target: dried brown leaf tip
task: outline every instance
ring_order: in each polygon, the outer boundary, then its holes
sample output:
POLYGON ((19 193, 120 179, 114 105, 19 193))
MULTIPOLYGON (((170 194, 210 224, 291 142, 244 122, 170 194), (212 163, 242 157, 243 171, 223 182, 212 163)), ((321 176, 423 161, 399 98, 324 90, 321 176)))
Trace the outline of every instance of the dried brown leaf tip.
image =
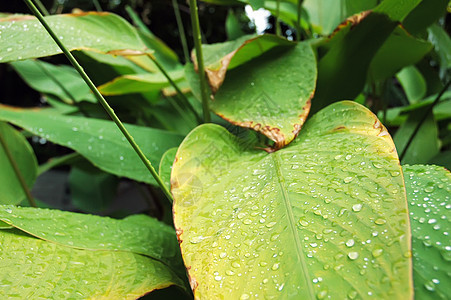
POLYGON ((353 15, 344 20, 343 22, 339 24, 335 30, 330 34, 329 38, 331 38, 338 32, 342 29, 346 27, 350 24, 351 24, 351 29, 355 27, 357 25, 370 14, 373 12, 370 10, 367 11, 364 11, 360 13, 353 15))

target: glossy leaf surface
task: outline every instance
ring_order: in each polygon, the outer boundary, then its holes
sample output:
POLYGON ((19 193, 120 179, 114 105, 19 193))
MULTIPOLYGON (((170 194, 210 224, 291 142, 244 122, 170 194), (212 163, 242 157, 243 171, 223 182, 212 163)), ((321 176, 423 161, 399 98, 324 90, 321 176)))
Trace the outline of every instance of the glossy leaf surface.
MULTIPOLYGON (((133 27, 120 17, 111 13, 101 12, 92 12, 88 13, 72 14, 48 16, 46 20, 64 44, 70 50, 91 50, 99 52, 109 52, 114 51, 118 54, 122 52, 124 54, 138 54, 146 51, 146 48, 133 27)), ((31 16, 19 16, 13 20, 0 21, 0 29, 2 34, 0 36, 0 62, 7 62, 31 58, 35 58, 49 56, 62 53, 62 52, 38 20, 31 16)))
MULTIPOLYGON (((265 35, 257 36, 247 35, 237 39, 237 40, 214 44, 206 45, 202 45, 204 58, 205 70, 211 87, 214 93, 217 91, 224 81, 227 70, 233 69, 240 65, 257 57, 275 47, 280 46, 294 46, 295 44, 283 38, 273 35, 265 35)), ((197 59, 193 51, 193 60, 196 70, 198 69, 197 64, 197 59)))
MULTIPOLYGON (((36 180, 37 174, 37 161, 33 150, 23 135, 4 122, 0 122, 0 133, 20 171, 28 187, 31 188, 36 180)), ((13 168, 2 144, 0 142, 0 204, 17 204, 24 200, 26 196, 13 168)))
POLYGON ((285 148, 269 154, 244 143, 219 126, 210 124, 200 126, 188 135, 179 147, 171 176, 172 192, 174 196, 174 220, 185 263, 190 276, 190 282, 196 297, 210 299, 225 295, 232 299, 271 298, 286 299, 347 298, 411 298, 412 292, 410 249, 410 232, 403 179, 394 145, 387 131, 370 111, 354 102, 346 101, 334 104, 324 109, 307 122, 297 139, 285 148))
MULTIPOLYGON (((96 166, 105 171, 116 175, 130 178, 141 182, 156 183, 133 149, 128 143, 114 123, 109 121, 79 117, 71 117, 49 114, 44 111, 20 109, 4 106, 0 106, 0 120, 8 121, 48 140, 57 144, 65 146, 78 152, 96 166)), ((181 140, 180 135, 161 130, 133 125, 125 125, 156 169, 161 157, 166 150, 179 144, 181 140)))
POLYGON ((161 161, 159 167, 159 175, 170 191, 171 186, 170 181, 172 171, 172 167, 174 162, 177 150, 177 148, 171 148, 164 153, 161 159, 161 161))
POLYGON ((33 236, 62 245, 79 249, 96 250, 124 251, 151 257, 173 267, 180 266, 180 261, 177 243, 173 228, 145 215, 135 215, 119 220, 91 215, 74 213, 56 210, 31 208, 27 207, 0 206, 0 220, 21 230, 33 236))
MULTIPOLYGON (((315 57, 309 43, 300 43, 294 47, 286 49, 274 49, 240 66, 228 71, 225 81, 210 103, 210 109, 224 119, 235 125, 250 128, 263 134, 275 142, 274 148, 278 149, 291 142, 296 136, 304 123, 310 108, 310 100, 315 90, 316 76, 316 68, 315 57)), ((200 93, 198 78, 192 68, 187 68, 187 77, 195 95, 200 93)))
POLYGON ((449 237, 451 213, 451 173, 442 167, 432 166, 415 165, 411 166, 403 166, 407 195, 409 203, 409 207, 412 230, 413 268, 415 292, 416 299, 448 299, 451 294, 451 282, 449 274, 451 267, 451 242, 449 237))

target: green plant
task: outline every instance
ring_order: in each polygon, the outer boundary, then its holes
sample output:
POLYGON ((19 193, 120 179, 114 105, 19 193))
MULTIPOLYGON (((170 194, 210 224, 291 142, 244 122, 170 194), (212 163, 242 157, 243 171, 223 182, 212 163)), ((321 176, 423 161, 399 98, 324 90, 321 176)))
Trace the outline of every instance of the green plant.
POLYGON ((450 110, 449 105, 449 38, 437 22, 444 12, 448 1, 393 0, 375 1, 205 1, 240 8, 244 4, 269 10, 275 17, 277 35, 244 35, 243 30, 233 29, 236 40, 202 46, 196 1, 190 1, 194 40, 193 63, 179 64, 176 54, 146 28, 131 8, 127 9, 137 28, 118 16, 104 11, 41 17, 39 11, 27 0, 37 18, 21 15, 4 15, 0 21, 0 62, 8 63, 30 86, 44 95, 50 107, 29 109, 0 105, 0 153, 2 186, 0 201, 0 256, 4 271, 0 278, 0 296, 32 298, 137 298, 150 292, 150 297, 167 296, 154 291, 175 285, 177 297, 210 299, 389 298, 446 299, 451 295, 449 273, 449 233, 451 174, 446 168, 423 164, 437 162, 449 167, 450 110), (79 210, 94 214, 109 206, 119 176, 150 185, 155 193, 154 201, 167 208, 173 199, 173 224, 140 214, 117 219, 50 209, 29 192, 39 174, 61 165, 70 165, 73 203, 79 210), (33 135, 74 151, 38 166, 34 152, 24 137, 33 135), (64 53, 74 67, 56 66, 36 58, 54 55, 64 53), (281 21, 296 32, 297 43, 281 37, 281 21), (397 129, 393 141, 384 124, 397 129), (432 61, 441 67, 432 70, 427 64, 432 61), (340 6, 333 14, 326 5, 340 6))

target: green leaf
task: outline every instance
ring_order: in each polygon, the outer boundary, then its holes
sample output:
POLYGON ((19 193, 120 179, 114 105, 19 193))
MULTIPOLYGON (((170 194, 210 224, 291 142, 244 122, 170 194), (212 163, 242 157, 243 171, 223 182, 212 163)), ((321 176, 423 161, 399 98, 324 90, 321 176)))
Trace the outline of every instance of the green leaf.
POLYGON ((446 14, 446 9, 449 2, 448 0, 426 0, 428 1, 423 1, 413 10, 409 14, 403 21, 403 25, 410 34, 416 35, 420 33, 437 21, 441 17, 446 14))
POLYGON ((3 205, 0 209, 0 220, 33 236, 61 245, 74 248, 89 250, 103 250, 128 252, 147 256, 160 261, 176 270, 182 265, 174 230, 169 226, 145 215, 133 215, 121 220, 85 214, 81 214, 55 210, 3 205))
POLYGON ((374 81, 385 79, 392 76, 404 67, 417 63, 432 49, 432 43, 416 38, 411 35, 402 27, 398 26, 388 38, 374 56, 369 67, 369 78, 374 81))
POLYGON ((234 40, 239 38, 245 35, 245 33, 241 28, 241 23, 239 18, 240 17, 236 15, 232 9, 229 9, 226 19, 225 27, 227 35, 228 40, 234 40))
POLYGON ((413 270, 415 293, 416 299, 448 299, 451 294, 451 282, 449 274, 451 267, 451 245, 449 236, 451 213, 450 207, 451 183, 451 173, 442 167, 415 165, 413 166, 403 166, 407 195, 409 203, 410 219, 412 226, 413 270))
MULTIPOLYGON (((105 95, 119 95, 155 91, 159 91, 166 87, 168 87, 170 84, 165 76, 161 72, 153 74, 151 73, 144 74, 128 75, 121 76, 116 78, 112 81, 106 83, 98 87, 100 92, 105 95)), ((174 71, 168 73, 172 80, 176 82, 181 81, 184 77, 184 71, 183 69, 174 71)))
POLYGON ((396 0, 383 0, 373 11, 373 12, 386 14, 391 20, 396 21, 403 21, 404 19, 411 11, 415 9, 422 0, 406 0, 402 1, 396 0))
POLYGON ((418 102, 423 99, 426 94, 427 88, 425 79, 415 66, 409 66, 402 69, 396 76, 399 82, 403 88, 406 95, 410 103, 414 103, 418 102))
POLYGON ((0 220, 17 228, 12 230, 0 229, 0 243, 2 247, 0 254, 4 271, 0 277, 1 286, 0 295, 7 298, 14 296, 22 298, 97 298, 104 297, 108 298, 135 299, 155 289, 160 289, 174 284, 184 289, 183 280, 170 269, 181 266, 180 256, 173 228, 144 215, 135 215, 121 220, 45 209, 25 208, 10 206, 0 206, 0 220))
POLYGON ((444 151, 440 153, 439 153, 428 162, 429 164, 433 164, 443 166, 449 170, 451 169, 451 151, 444 151))
MULTIPOLYGON (((134 28, 122 18, 114 14, 103 12, 85 12, 77 14, 71 14, 48 16, 46 20, 64 44, 70 50, 91 50, 99 52, 111 52, 117 54, 143 54, 146 48, 134 28)), ((0 62, 7 62, 31 58, 35 58, 48 56, 63 53, 36 18, 29 16, 23 16, 12 20, 0 21, 0 29, 2 33, 0 36, 0 62)))
MULTIPOLYGON (((37 176, 37 161, 33 151, 24 136, 15 130, 10 126, 4 122, 0 122, 0 134, 5 142, 22 175, 25 182, 30 189, 33 185, 37 176)), ((19 181, 2 144, 0 143, 0 196, 0 204, 17 204, 27 197, 19 181)))
MULTIPOLYGON (((417 164, 426 163, 439 152, 438 128, 432 113, 428 115, 428 116, 411 143, 402 161, 403 164, 417 164)), ((425 109, 419 109, 409 113, 407 120, 403 123, 397 131, 394 137, 394 141, 397 147, 398 153, 402 153, 407 144, 419 121, 425 114, 425 109)))
MULTIPOLYGON (((216 94, 214 100, 210 102, 210 109, 218 115, 233 124, 238 126, 250 128, 263 134, 275 142, 275 148, 278 149, 289 143, 296 137, 308 114, 310 106, 310 100, 315 90, 316 74, 316 67, 314 54, 309 44, 305 43, 299 43, 294 47, 282 49, 274 49, 244 64, 229 71, 222 86, 216 94)), ((187 75, 188 80, 193 88, 193 92, 199 91, 198 82, 193 81, 198 79, 193 72, 188 70, 187 75)))
POLYGON ((56 66, 42 61, 34 60, 24 60, 10 63, 14 69, 30 87, 39 92, 55 96, 67 103, 86 101, 96 103, 97 101, 87 85, 73 67, 61 65, 62 66, 56 66))
POLYGON ((108 173, 103 172, 93 166, 89 163, 80 163, 71 168, 68 180, 71 197, 71 203, 76 207, 82 210, 82 211, 95 213, 103 210, 110 206, 116 194, 119 181, 117 177, 108 173))
MULTIPOLYGON (((202 47, 204 58, 205 70, 211 87, 214 93, 217 91, 224 81, 227 71, 237 67, 249 61, 278 46, 293 46, 296 44, 283 38, 273 35, 263 35, 255 37, 254 35, 246 35, 234 41, 207 45, 202 45, 202 47)), ((197 60, 195 57, 195 52, 193 52, 193 61, 197 71, 197 60)))
POLYGON ((353 102, 345 101, 328 106, 308 121, 296 140, 285 148, 272 153, 267 153, 241 141, 220 126, 211 124, 201 125, 189 134, 179 147, 171 177, 174 200, 174 222, 195 297, 213 299, 225 294, 231 299, 248 299, 256 297, 283 299, 312 299, 329 297, 333 299, 357 298, 412 298, 412 290, 409 227, 406 198, 401 170, 394 145, 387 131, 369 110, 353 102))
POLYGON ((163 154, 159 167, 159 175, 170 191, 171 186, 170 177, 171 179, 172 168, 176 155, 177 149, 179 149, 175 147, 168 150, 163 154))
POLYGON ((432 25, 428 30, 429 34, 429 38, 434 45, 435 50, 439 55, 440 59, 440 63, 443 69, 447 69, 451 68, 451 39, 447 33, 444 29, 437 25, 432 25))
MULTIPOLYGON (((154 179, 125 138, 113 122, 109 121, 79 117, 71 117, 46 113, 45 110, 32 110, 14 108, 6 106, 0 106, 0 120, 8 121, 17 126, 21 127, 34 134, 41 136, 54 143, 73 149, 83 156, 100 169, 113 174, 130 178, 142 182, 156 184, 154 179)), ((162 155, 166 150, 179 144, 182 138, 180 135, 157 129, 126 124, 126 127, 156 169, 162 155)))

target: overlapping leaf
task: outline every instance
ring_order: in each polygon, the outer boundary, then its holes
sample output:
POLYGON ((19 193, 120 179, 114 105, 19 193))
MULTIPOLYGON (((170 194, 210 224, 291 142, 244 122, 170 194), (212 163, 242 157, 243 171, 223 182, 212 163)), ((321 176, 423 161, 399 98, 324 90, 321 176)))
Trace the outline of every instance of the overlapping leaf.
POLYGON ((0 277, 0 295, 7 298, 13 296, 23 298, 110 298, 135 299, 155 289, 164 288, 174 284, 184 288, 183 279, 174 273, 174 267, 180 268, 177 243, 172 228, 144 215, 137 215, 121 220, 51 210, 2 206, 0 210, 0 220, 17 228, 0 230, 1 259, 3 263, 3 271, 0 277))
MULTIPOLYGON (((293 47, 277 48, 263 54, 258 57, 227 72, 226 79, 210 104, 211 110, 234 125, 250 128, 263 134, 275 142, 274 148, 278 149, 291 142, 296 136, 304 123, 310 108, 310 100, 315 90, 316 74, 316 66, 314 54, 309 44, 305 43, 300 43, 293 47)), ((189 65, 187 69, 187 77, 195 94, 200 90, 197 76, 189 65)))
MULTIPOLYGON (((69 50, 92 50, 100 52, 108 52, 121 53, 125 55, 144 53, 146 48, 136 31, 132 26, 119 16, 110 13, 102 12, 89 12, 76 14, 56 15, 46 17, 48 24, 69 50)), ((63 53, 38 20, 31 16, 18 16, 15 18, 8 18, 2 22, 0 19, 0 29, 2 34, 0 36, 0 62, 8 62, 18 60, 48 56, 63 53)))
POLYGON ((356 298, 412 298, 412 291, 410 249, 410 231, 402 172, 393 143, 387 131, 370 111, 353 102, 340 102, 323 109, 307 123, 296 140, 285 148, 269 154, 245 145, 221 127, 209 124, 198 127, 184 141, 179 148, 173 168, 171 181, 174 198, 174 220, 185 263, 190 276, 190 282, 196 297, 208 299, 224 295, 236 299, 249 299, 254 297, 288 299, 295 298, 312 299, 329 297, 333 299, 356 298))
POLYGON ((415 165, 413 166, 403 166, 407 194, 408 198, 412 233, 413 262, 415 294, 417 299, 448 299, 451 294, 451 282, 449 274, 451 267, 451 245, 449 235, 450 230, 451 208, 450 196, 451 192, 451 173, 442 167, 415 165))
MULTIPOLYGON (((4 122, 0 122, 0 134, 17 166, 25 182, 30 189, 33 185, 37 176, 37 161, 35 156, 33 150, 24 137, 10 126, 4 122)), ((17 204, 24 200, 26 195, 6 153, 4 146, 0 142, 0 204, 17 204)))
MULTIPOLYGON (((96 166, 105 171, 116 175, 130 178, 142 182, 155 184, 155 181, 143 164, 133 149, 128 143, 114 123, 109 121, 79 117, 70 117, 45 113, 45 111, 20 109, 4 106, 0 106, 0 120, 8 121, 48 140, 75 150, 96 166)), ((179 145, 182 138, 180 135, 161 130, 133 125, 125 125, 133 136, 153 165, 157 168, 162 154, 168 149, 179 145)))

